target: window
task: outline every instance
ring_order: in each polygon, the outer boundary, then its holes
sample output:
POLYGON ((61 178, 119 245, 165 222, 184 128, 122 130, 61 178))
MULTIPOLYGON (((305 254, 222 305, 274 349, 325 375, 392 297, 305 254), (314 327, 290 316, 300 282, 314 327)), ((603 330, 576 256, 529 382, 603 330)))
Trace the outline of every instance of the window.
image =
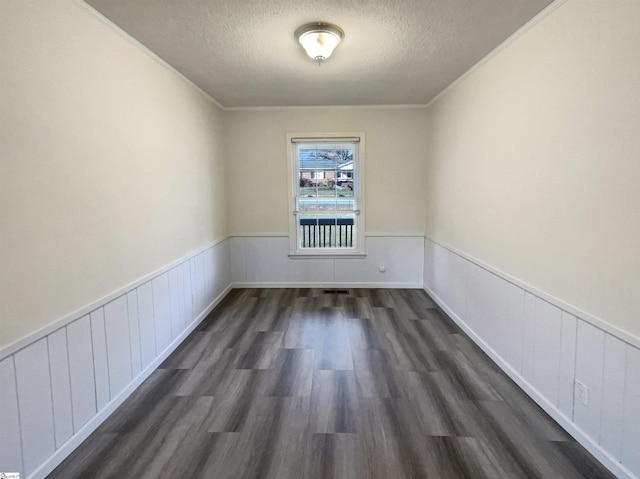
POLYGON ((362 181, 363 175, 364 134, 333 135, 321 134, 289 134, 288 138, 290 145, 290 169, 291 179, 290 202, 292 213, 290 228, 290 253, 294 256, 329 256, 362 255, 364 242, 363 187, 362 181))

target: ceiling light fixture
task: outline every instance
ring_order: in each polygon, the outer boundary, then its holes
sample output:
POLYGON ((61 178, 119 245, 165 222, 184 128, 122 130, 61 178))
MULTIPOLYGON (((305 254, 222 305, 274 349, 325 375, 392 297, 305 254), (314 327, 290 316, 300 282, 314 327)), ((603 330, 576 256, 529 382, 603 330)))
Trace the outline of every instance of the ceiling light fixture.
POLYGON ((304 25, 297 29, 295 33, 295 37, 304 48, 309 57, 318 62, 319 65, 331 55, 333 51, 340 42, 344 36, 343 30, 335 25, 317 22, 304 25))

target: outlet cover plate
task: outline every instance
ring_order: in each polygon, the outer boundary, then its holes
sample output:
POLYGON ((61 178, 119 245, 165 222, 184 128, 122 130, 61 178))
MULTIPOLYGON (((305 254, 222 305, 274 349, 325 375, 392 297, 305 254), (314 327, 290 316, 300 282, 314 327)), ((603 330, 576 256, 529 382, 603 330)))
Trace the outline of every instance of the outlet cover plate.
POLYGON ((575 399, 585 405, 588 405, 588 393, 589 391, 587 386, 583 383, 575 379, 575 399))

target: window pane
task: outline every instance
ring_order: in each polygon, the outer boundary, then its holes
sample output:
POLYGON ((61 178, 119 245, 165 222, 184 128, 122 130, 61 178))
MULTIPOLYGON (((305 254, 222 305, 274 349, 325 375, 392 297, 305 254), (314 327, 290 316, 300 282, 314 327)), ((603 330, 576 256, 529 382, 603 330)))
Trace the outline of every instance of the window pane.
POLYGON ((336 191, 338 196, 353 197, 353 169, 354 165, 353 156, 353 150, 349 149, 345 149, 341 150, 336 150, 336 191))
POLYGON ((298 200, 298 209, 301 211, 317 211, 318 207, 317 203, 318 199, 314 196, 315 197, 300 197, 298 200))
POLYGON ((354 197, 353 186, 353 180, 349 179, 339 179, 336 184, 336 190, 337 196, 342 197, 354 197))
POLYGON ((339 197, 336 202, 336 210, 341 211, 353 211, 355 208, 355 203, 353 198, 339 197))
POLYGON ((301 168, 299 172, 299 195, 304 196, 316 196, 316 190, 313 186, 313 179, 315 175, 315 169, 303 169, 301 168))
POLYGON ((320 196, 353 196, 353 149, 319 149, 299 148, 299 184, 301 197, 312 194, 320 196))
POLYGON ((298 200, 298 210, 304 212, 321 212, 344 211, 353 211, 356 209, 353 197, 324 197, 300 197, 298 200))

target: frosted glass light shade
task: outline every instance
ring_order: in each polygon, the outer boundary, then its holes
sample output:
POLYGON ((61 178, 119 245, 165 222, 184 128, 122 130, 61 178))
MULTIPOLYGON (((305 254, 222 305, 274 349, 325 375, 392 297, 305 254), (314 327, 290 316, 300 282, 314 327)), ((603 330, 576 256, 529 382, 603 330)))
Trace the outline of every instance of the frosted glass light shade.
POLYGON ((301 27, 296 31, 295 36, 303 47, 309 57, 320 63, 329 57, 340 42, 344 36, 344 32, 337 26, 327 24, 315 23, 305 25, 301 27))

